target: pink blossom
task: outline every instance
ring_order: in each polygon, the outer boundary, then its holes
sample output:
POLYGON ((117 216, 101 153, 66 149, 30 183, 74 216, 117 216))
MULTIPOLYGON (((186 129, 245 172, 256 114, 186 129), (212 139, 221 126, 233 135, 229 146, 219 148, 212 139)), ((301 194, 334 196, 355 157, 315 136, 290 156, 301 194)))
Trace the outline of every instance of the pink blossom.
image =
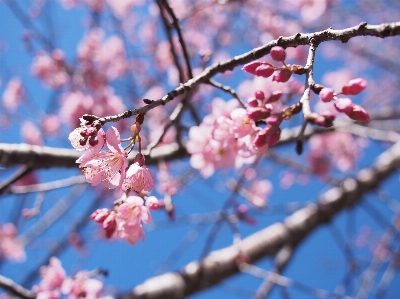
POLYGON ((140 238, 141 238, 143 242, 145 237, 143 228, 141 224, 134 224, 127 222, 122 221, 118 223, 117 234, 117 236, 122 239, 127 241, 130 245, 135 245, 140 238))
MULTIPOLYGON (((92 155, 88 161, 82 161, 80 166, 83 170, 85 176, 88 182, 94 186, 99 184, 102 180, 106 184, 108 188, 113 189, 121 186, 125 178, 125 170, 128 165, 127 155, 124 151, 120 143, 120 136, 118 130, 114 127, 110 127, 106 134, 106 143, 109 151, 99 153, 92 155)), ((82 160, 83 157, 79 158, 82 160)))
POLYGON ((80 271, 73 277, 69 277, 64 280, 61 290, 63 294, 68 295, 66 299, 77 299, 81 298, 90 299, 95 299, 100 297, 100 294, 103 288, 103 284, 100 280, 91 278, 88 272, 84 271, 80 271))
POLYGON ((150 196, 146 198, 145 204, 148 209, 153 210, 158 210, 158 209, 160 206, 160 204, 158 200, 155 196, 150 196))
POLYGON ((99 152, 103 148, 105 141, 105 131, 101 128, 98 130, 92 126, 86 125, 86 121, 81 118, 81 126, 77 128, 69 134, 68 138, 71 142, 72 146, 79 151, 91 149, 94 154, 99 152))
POLYGON ((268 197, 272 191, 272 185, 270 181, 268 180, 258 180, 254 182, 253 182, 248 191, 248 195, 247 193, 246 198, 248 200, 257 207, 261 208, 265 207, 268 200, 268 197))
POLYGON ((35 56, 32 66, 32 73, 36 76, 43 80, 44 83, 50 87, 59 88, 66 84, 69 80, 69 75, 67 74, 65 64, 62 58, 65 56, 61 49, 57 49, 52 52, 52 56, 43 51, 39 51, 35 56))
POLYGON ((137 192, 145 191, 150 192, 154 187, 154 177, 150 169, 145 165, 140 166, 140 163, 133 163, 128 169, 126 173, 126 178, 122 185, 122 190, 125 191, 128 189, 131 189, 137 192))
POLYGON ((23 245, 21 241, 17 236, 17 230, 13 223, 7 223, 2 226, 0 222, 0 256, 2 256, 6 259, 10 260, 14 262, 21 262, 25 261, 26 257, 23 245))
POLYGON ((212 133, 212 136, 215 140, 222 141, 233 138, 233 136, 231 133, 232 124, 232 120, 229 118, 225 116, 219 116, 216 120, 214 124, 214 129, 212 133))
POLYGON ((14 112, 21 103, 23 99, 25 92, 25 90, 20 79, 18 78, 12 78, 8 83, 5 90, 2 98, 3 102, 5 108, 12 112, 14 112))
POLYGON ((36 125, 29 121, 24 121, 22 124, 21 130, 21 134, 24 141, 29 144, 36 145, 40 145, 44 142, 43 141, 41 132, 36 125))
POLYGON ((50 257, 50 261, 48 266, 42 266, 40 269, 40 275, 42 279, 39 284, 32 289, 38 293, 43 293, 42 296, 52 297, 57 294, 59 294, 58 290, 60 289, 63 283, 66 278, 66 274, 61 264, 60 260, 55 257, 50 257))
POLYGON ((254 132, 255 128, 255 124, 253 120, 247 116, 247 113, 245 109, 241 108, 237 108, 231 112, 232 125, 231 129, 236 138, 240 138, 245 136, 254 132))
POLYGON ((50 115, 46 115, 42 120, 42 124, 41 122, 42 127, 45 132, 46 133, 52 136, 56 136, 59 132, 59 131, 61 124, 60 119, 57 115, 53 114, 48 114, 50 115))
POLYGON ((116 215, 118 219, 134 225, 143 222, 148 224, 152 224, 152 218, 148 208, 144 206, 144 202, 142 198, 137 196, 130 196, 125 199, 123 203, 118 207, 116 215))

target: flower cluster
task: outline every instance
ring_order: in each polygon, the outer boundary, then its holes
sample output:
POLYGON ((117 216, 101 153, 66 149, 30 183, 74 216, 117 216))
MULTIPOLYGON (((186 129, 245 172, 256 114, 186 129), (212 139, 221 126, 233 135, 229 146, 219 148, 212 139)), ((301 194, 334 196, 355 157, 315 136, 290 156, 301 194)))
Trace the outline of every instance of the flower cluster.
POLYGON ((283 119, 282 114, 272 113, 273 109, 273 103, 279 100, 282 94, 279 90, 266 97, 262 91, 256 91, 255 98, 248 99, 250 107, 246 109, 242 108, 237 108, 237 104, 236 100, 232 100, 226 103, 219 99, 214 99, 212 103, 212 113, 206 116, 200 126, 194 126, 189 131, 189 141, 187 145, 188 152, 192 154, 190 162, 193 167, 200 170, 201 174, 205 177, 212 175, 216 169, 225 169, 234 165, 239 168, 243 163, 254 161, 256 154, 276 144, 279 140, 281 130, 279 126, 283 119), (257 126, 264 123, 263 127, 257 126))
MULTIPOLYGON (((95 121, 91 123, 81 118, 81 126, 70 133, 69 139, 74 147, 78 150, 88 150, 77 161, 82 169, 87 181, 95 186, 102 182, 110 189, 116 189, 126 192, 130 190, 136 191, 139 196, 132 196, 115 202, 115 210, 101 209, 94 212, 91 217, 95 221, 102 224, 106 237, 111 238, 114 234, 118 237, 127 241, 131 244, 135 244, 139 238, 144 238, 142 223, 151 223, 151 217, 147 207, 143 206, 143 197, 154 188, 154 177, 150 169, 146 166, 144 157, 141 153, 140 137, 141 125, 143 122, 143 116, 139 115, 136 119, 135 124, 131 126, 132 137, 128 139, 129 144, 125 149, 121 145, 121 139, 118 130, 114 127, 110 127, 105 133, 100 124, 95 121), (133 164, 129 166, 127 147, 132 149, 137 141, 139 144, 139 152, 134 159, 133 164), (108 150, 102 151, 104 145, 107 145, 108 150)), ((154 197, 150 197, 145 201, 153 208, 157 207, 158 202, 154 197)))
POLYGON ((367 87, 367 81, 361 78, 357 78, 351 80, 345 84, 342 88, 341 92, 335 93, 333 89, 325 87, 319 92, 319 96, 322 101, 327 103, 328 102, 334 101, 334 106, 337 111, 345 114, 352 119, 360 122, 367 123, 371 120, 366 110, 362 107, 358 105, 353 103, 350 98, 338 98, 337 95, 356 95, 362 91, 367 87))
POLYGON ((115 236, 126 241, 132 245, 136 244, 140 238, 144 241, 144 232, 142 223, 151 224, 152 222, 152 218, 149 209, 153 210, 158 209, 158 200, 153 196, 147 197, 144 206, 144 200, 138 196, 129 196, 129 197, 121 199, 115 202, 115 207, 113 211, 106 209, 99 209, 92 213, 91 218, 95 221, 102 224, 102 227, 105 233, 106 239, 115 236))
POLYGON ((56 257, 52 257, 48 266, 42 266, 40 269, 41 280, 39 284, 34 286, 33 290, 36 294, 38 299, 56 299, 61 298, 62 295, 66 295, 68 299, 79 299, 77 298, 95 299, 100 297, 103 287, 103 282, 97 279, 91 278, 90 272, 84 271, 79 271, 75 276, 67 277, 66 273, 60 262, 56 257))

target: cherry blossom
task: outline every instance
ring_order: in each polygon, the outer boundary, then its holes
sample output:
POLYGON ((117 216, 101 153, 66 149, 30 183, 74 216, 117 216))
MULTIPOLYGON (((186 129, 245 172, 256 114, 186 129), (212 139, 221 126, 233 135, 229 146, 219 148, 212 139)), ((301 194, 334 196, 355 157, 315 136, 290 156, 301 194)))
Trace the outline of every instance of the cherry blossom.
POLYGON ((0 224, 0 256, 11 261, 17 262, 21 262, 25 261, 26 257, 24 249, 23 244, 17 236, 17 230, 13 223, 0 224))
POLYGON ((85 159, 82 161, 84 156, 80 158, 77 162, 81 162, 80 166, 83 170, 85 176, 88 182, 94 186, 98 185, 102 180, 108 188, 113 189, 121 186, 125 177, 125 170, 128 165, 127 154, 123 149, 120 143, 120 136, 118 131, 115 127, 111 127, 106 134, 106 143, 109 150, 105 152, 100 152, 91 156, 89 160, 85 159))
POLYGON ((126 191, 127 189, 131 189, 137 192, 145 191, 150 192, 154 187, 154 177, 150 169, 145 165, 141 165, 136 162, 129 167, 126 173, 126 178, 122 185, 122 190, 126 191))
POLYGON ((72 277, 69 277, 64 280, 61 290, 64 295, 68 295, 66 299, 80 299, 78 298, 94 299, 99 298, 103 288, 103 284, 100 280, 91 278, 89 272, 85 271, 80 271, 72 277))
POLYGON ((3 94, 2 100, 5 108, 13 113, 21 103, 25 94, 25 90, 22 84, 22 82, 19 78, 15 77, 16 78, 13 78, 9 81, 3 94))

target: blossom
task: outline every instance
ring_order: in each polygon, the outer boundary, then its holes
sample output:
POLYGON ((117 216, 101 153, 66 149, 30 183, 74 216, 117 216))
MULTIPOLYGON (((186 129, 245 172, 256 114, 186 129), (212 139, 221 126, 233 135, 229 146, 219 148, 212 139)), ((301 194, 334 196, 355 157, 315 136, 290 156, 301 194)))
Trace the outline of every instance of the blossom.
POLYGON ((127 155, 120 144, 120 136, 118 131, 115 127, 111 127, 106 134, 106 143, 109 150, 105 152, 102 152, 92 155, 88 161, 82 161, 83 156, 77 162, 82 162, 80 166, 83 170, 85 176, 88 182, 95 186, 99 184, 102 180, 106 184, 108 188, 113 189, 121 186, 125 178, 125 170, 128 165, 127 155))
POLYGON ((7 223, 3 225, 0 224, 0 255, 6 259, 16 262, 20 262, 25 261, 26 257, 22 242, 17 236, 17 230, 15 226, 11 223, 7 223))
POLYGON ((22 81, 18 78, 12 78, 8 83, 5 90, 2 98, 3 102, 5 108, 12 112, 14 112, 21 103, 23 99, 25 94, 25 90, 22 84, 22 81))
POLYGON ((104 130, 100 128, 99 130, 91 126, 87 125, 84 119, 80 118, 81 126, 76 129, 70 133, 68 138, 75 149, 79 151, 90 149, 94 152, 97 153, 102 149, 105 142, 105 134, 104 130))
POLYGON ((66 299, 76 299, 81 298, 90 299, 94 299, 98 298, 103 288, 103 284, 100 280, 91 278, 89 272, 84 271, 80 271, 73 277, 68 277, 63 283, 61 290, 63 294, 68 295, 66 299))
MULTIPOLYGON (((138 192, 146 191, 149 192, 154 188, 154 177, 151 171, 144 163, 144 158, 142 154, 137 154, 140 155, 143 161, 136 162, 129 167, 126 173, 126 178, 123 182, 122 186, 122 190, 125 191, 128 189, 132 189, 138 192)), ((134 160, 140 160, 139 158, 137 159, 134 160)))
POLYGON ((50 257, 50 261, 48 266, 42 266, 40 269, 40 275, 42 279, 38 285, 34 286, 33 290, 39 295, 41 292, 41 297, 45 297, 50 298, 59 294, 59 290, 61 287, 66 277, 65 269, 63 268, 59 259, 55 257, 50 257))
POLYGON ((152 218, 148 208, 144 206, 144 202, 142 198, 138 196, 130 196, 125 199, 123 203, 118 207, 116 216, 120 221, 121 219, 125 222, 134 225, 139 224, 143 222, 150 224, 152 223, 152 218))

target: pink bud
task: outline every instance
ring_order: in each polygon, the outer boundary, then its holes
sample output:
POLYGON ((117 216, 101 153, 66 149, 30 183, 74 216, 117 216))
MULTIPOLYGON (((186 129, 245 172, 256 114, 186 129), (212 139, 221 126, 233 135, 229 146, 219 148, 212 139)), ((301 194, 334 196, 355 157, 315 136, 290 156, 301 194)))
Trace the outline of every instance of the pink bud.
POLYGON ((139 153, 138 153, 134 159, 134 163, 138 163, 140 167, 141 166, 145 165, 145 158, 143 154, 139 153))
POLYGON ((326 128, 333 126, 333 122, 335 118, 335 116, 329 111, 325 111, 316 117, 312 122, 317 125, 325 127, 328 127, 326 128))
POLYGON ((257 121, 263 119, 264 119, 270 116, 271 109, 269 109, 262 107, 249 107, 246 109, 246 113, 249 118, 255 121, 257 121))
POLYGON ((272 133, 268 135, 267 140, 268 145, 269 147, 273 146, 279 142, 281 133, 281 130, 278 126, 272 133))
POLYGON ((351 113, 345 113, 352 119, 361 122, 365 123, 369 123, 370 122, 370 118, 366 110, 360 106, 358 105, 353 105, 353 107, 351 113))
POLYGON ((251 107, 258 107, 259 103, 257 99, 255 98, 252 98, 248 99, 248 102, 251 107))
POLYGON ((271 126, 278 126, 282 123, 283 119, 282 115, 280 114, 274 114, 272 115, 266 119, 266 122, 271 126))
POLYGON ((333 99, 334 95, 334 91, 330 88, 324 88, 320 91, 319 95, 320 99, 324 102, 329 102, 333 99))
POLYGON ((106 238, 111 238, 115 231, 117 227, 116 218, 116 216, 114 212, 111 212, 108 216, 104 221, 103 223, 103 227, 105 231, 106 235, 106 238))
POLYGON ((101 223, 105 222, 104 221, 108 216, 111 212, 109 209, 105 208, 101 209, 98 209, 91 214, 90 218, 97 222, 101 223))
POLYGON ((292 74, 293 73, 289 70, 285 69, 280 71, 276 74, 273 77, 273 81, 279 82, 283 83, 288 81, 290 78, 292 74))
POLYGON ((355 95, 359 93, 367 87, 367 81, 361 78, 357 78, 351 80, 342 87, 342 93, 345 95, 355 95))
POLYGON ((264 63, 256 68, 255 73, 256 76, 259 76, 267 78, 271 76, 274 72, 275 70, 272 65, 268 64, 269 63, 264 63))
POLYGON ((264 92, 260 90, 257 90, 255 93, 255 98, 259 100, 263 101, 265 97, 264 92))
POLYGON ((265 129, 261 129, 257 134, 252 143, 255 149, 257 149, 257 150, 267 145, 267 132, 265 129))
POLYGON ((242 70, 244 71, 255 75, 256 69, 258 67, 263 64, 261 63, 263 62, 254 61, 252 62, 251 62, 243 66, 242 70))
POLYGON ((145 203, 146 207, 150 209, 151 210, 158 210, 160 205, 159 206, 159 202, 158 199, 154 196, 150 196, 146 198, 146 202, 145 203))
POLYGON ((284 61, 286 57, 286 55, 285 50, 281 47, 279 46, 275 46, 270 50, 270 54, 273 59, 277 61, 284 61))
POLYGON ((268 103, 276 102, 277 101, 282 97, 283 93, 281 90, 278 90, 274 91, 268 99, 267 102, 268 103))
POLYGON ((351 113, 354 104, 352 102, 349 98, 339 98, 335 101, 334 105, 337 111, 346 113, 351 113))

